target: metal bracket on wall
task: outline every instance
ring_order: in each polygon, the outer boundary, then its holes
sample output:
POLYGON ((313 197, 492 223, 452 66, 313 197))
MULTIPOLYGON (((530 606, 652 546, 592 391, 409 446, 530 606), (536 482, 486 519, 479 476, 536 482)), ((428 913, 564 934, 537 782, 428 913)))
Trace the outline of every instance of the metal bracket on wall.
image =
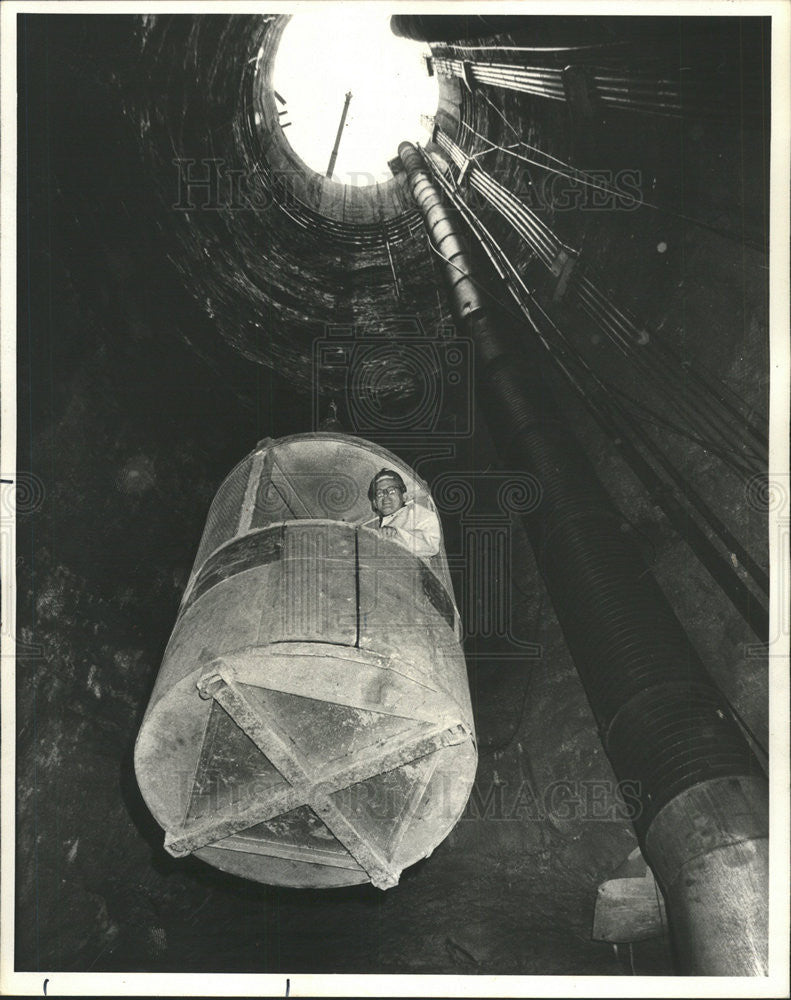
POLYGON ((619 868, 615 877, 600 884, 597 891, 592 934, 592 939, 614 943, 630 943, 660 937, 667 933, 668 921, 663 897, 657 885, 652 871, 643 858, 640 849, 636 848, 619 868))
POLYGON ((557 301, 561 300, 567 291, 570 279, 577 262, 577 258, 561 249, 555 258, 550 268, 551 273, 558 279, 553 296, 553 300, 557 301))
POLYGON ((471 93, 474 91, 476 83, 473 73, 473 64, 469 61, 462 61, 462 80, 471 93))

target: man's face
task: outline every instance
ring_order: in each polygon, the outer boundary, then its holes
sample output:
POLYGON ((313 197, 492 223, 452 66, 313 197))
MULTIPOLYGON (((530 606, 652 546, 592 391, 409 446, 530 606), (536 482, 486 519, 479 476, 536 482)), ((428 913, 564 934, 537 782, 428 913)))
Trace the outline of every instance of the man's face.
POLYGON ((384 517, 394 513, 405 504, 405 493, 396 481, 390 477, 383 477, 377 481, 375 488, 374 503, 374 508, 380 516, 384 517))

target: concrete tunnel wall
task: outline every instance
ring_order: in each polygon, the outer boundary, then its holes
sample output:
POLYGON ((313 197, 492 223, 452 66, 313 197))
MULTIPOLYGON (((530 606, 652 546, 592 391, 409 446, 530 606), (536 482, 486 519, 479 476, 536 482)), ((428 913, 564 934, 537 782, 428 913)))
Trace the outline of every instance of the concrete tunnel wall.
MULTIPOLYGON (((332 900, 251 886, 167 858, 131 780, 130 748, 172 624, 211 496, 233 462, 261 437, 310 428, 313 418, 312 343, 328 323, 375 323, 380 315, 417 315, 429 332, 450 318, 422 232, 394 208, 386 219, 402 295, 397 299, 385 247, 312 181, 297 220, 268 201, 264 211, 173 211, 179 196, 174 158, 217 157, 247 170, 261 154, 267 135, 252 128, 260 95, 249 59, 274 38, 278 22, 242 17, 28 17, 20 36, 21 89, 31 114, 19 140, 28 164, 20 195, 28 289, 21 302, 30 339, 20 343, 20 453, 46 488, 44 500, 19 516, 19 619, 28 655, 18 672, 19 760, 17 958, 19 968, 268 971, 301 967, 318 971, 628 973, 608 944, 590 940, 594 894, 636 845, 630 824, 611 798, 615 782, 556 622, 519 531, 508 534, 510 563, 524 570, 506 585, 510 636, 491 632, 464 578, 459 611, 474 628, 465 645, 482 757, 470 812, 432 858, 405 875, 397 897, 385 904, 356 889, 332 900), (86 795, 107 821, 96 824, 83 806, 86 795), (217 943, 220 924, 233 932, 217 943)), ((604 272, 612 291, 684 352, 765 413, 767 377, 765 258, 754 247, 662 212, 567 211, 547 205, 542 216, 604 272)), ((448 79, 437 120, 470 153, 482 145, 469 128, 505 147, 518 129, 522 140, 587 168, 639 169, 653 200, 679 210, 693 202, 701 220, 759 240, 766 218, 761 129, 745 123, 670 122, 628 112, 580 122, 558 103, 503 90, 472 93, 448 79)), ((573 396, 564 393, 566 413, 698 650, 754 733, 766 733, 765 665, 749 631, 573 396)), ((485 426, 479 421, 452 458, 429 457, 419 471, 437 490, 447 537, 459 557, 496 507, 486 485, 503 476, 485 426), (452 504, 457 479, 473 485, 474 505, 452 504)), ((704 453, 660 430, 659 437, 760 561, 765 561, 764 513, 753 492, 704 453)), ((642 383, 562 300, 555 307, 569 334, 629 392, 642 383)), ((541 177, 498 148, 481 159, 500 181, 528 195, 541 177)), ((545 277, 495 213, 483 206, 482 218, 521 262, 548 304, 545 277)), ((673 969, 662 940, 634 945, 636 971, 673 969)), ((289 159, 286 147, 272 145, 272 161, 289 159)), ((344 385, 321 379, 328 399, 344 385)), ((401 456, 408 462, 421 455, 414 442, 401 456)))

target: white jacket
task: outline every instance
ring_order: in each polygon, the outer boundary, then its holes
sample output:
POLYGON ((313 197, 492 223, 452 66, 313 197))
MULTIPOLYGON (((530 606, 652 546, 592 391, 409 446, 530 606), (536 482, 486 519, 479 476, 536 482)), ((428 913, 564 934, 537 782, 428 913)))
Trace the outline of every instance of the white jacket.
POLYGON ((396 540, 418 557, 425 558, 434 555, 440 550, 441 530, 437 515, 427 508, 409 500, 403 507, 393 513, 382 518, 366 522, 366 526, 380 530, 387 525, 393 527, 397 533, 396 540))

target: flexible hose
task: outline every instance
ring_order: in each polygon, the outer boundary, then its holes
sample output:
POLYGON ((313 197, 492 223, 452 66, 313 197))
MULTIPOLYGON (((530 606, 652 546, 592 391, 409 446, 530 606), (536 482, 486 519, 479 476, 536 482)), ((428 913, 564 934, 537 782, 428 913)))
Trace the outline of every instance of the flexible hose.
POLYGON ((619 779, 633 782, 641 806, 633 821, 648 858, 678 915, 677 926, 685 926, 698 896, 682 875, 693 864, 719 909, 703 946, 676 942, 685 971, 714 974, 759 974, 766 969, 768 946, 767 893, 765 838, 769 822, 760 804, 766 800, 766 782, 745 739, 629 534, 623 531, 623 521, 563 419, 542 374, 539 350, 518 342, 504 317, 487 307, 481 295, 470 295, 472 264, 456 214, 449 212, 414 146, 402 142, 398 150, 432 243, 442 239, 455 317, 462 331, 477 344, 479 397, 501 455, 511 468, 528 472, 540 485, 540 501, 523 519, 537 562, 600 728, 603 743, 619 779), (744 845, 738 859, 745 872, 722 876, 685 852, 684 815, 694 832, 695 816, 678 807, 702 787, 716 789, 722 784, 734 801, 749 800, 752 818, 750 839, 734 831, 729 817, 734 809, 722 807, 708 843, 706 858, 716 859, 736 843, 744 845), (748 879, 760 904, 734 945, 733 927, 740 919, 739 874, 748 879), (655 822, 664 819, 670 809, 679 821, 649 850, 655 822), (721 943, 711 947, 711 935, 721 943))

